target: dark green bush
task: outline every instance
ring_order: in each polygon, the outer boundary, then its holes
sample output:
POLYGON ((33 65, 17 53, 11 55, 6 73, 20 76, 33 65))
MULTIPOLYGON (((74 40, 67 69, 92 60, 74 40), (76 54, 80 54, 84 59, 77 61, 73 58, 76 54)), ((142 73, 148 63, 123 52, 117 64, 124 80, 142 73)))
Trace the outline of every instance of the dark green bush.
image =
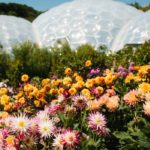
POLYGON ((21 45, 14 47, 13 52, 14 58, 14 62, 18 62, 19 60, 19 64, 22 70, 22 73, 26 73, 30 75, 32 77, 37 76, 41 77, 45 77, 49 74, 51 67, 51 54, 49 50, 48 49, 40 48, 37 45, 27 42, 22 45, 21 45))
MULTIPOLYGON (((25 73, 29 75, 31 78, 35 76, 43 77, 47 77, 48 76, 50 71, 51 71, 51 54, 49 50, 48 49, 40 48, 36 45, 29 42, 26 42, 26 43, 18 45, 13 48, 12 55, 11 59, 9 59, 9 62, 3 60, 2 62, 4 67, 0 67, 0 69, 3 69, 5 73, 3 76, 6 78, 7 78, 11 81, 9 83, 13 85, 17 85, 20 79, 20 76, 25 73)), ((4 60, 6 54, 2 54, 4 60)))
POLYGON ((19 83, 20 77, 24 73, 28 74, 31 78, 36 76, 41 77, 46 77, 54 75, 62 76, 66 67, 71 67, 73 71, 78 70, 81 75, 88 74, 85 71, 84 64, 86 60, 92 60, 92 68, 96 68, 98 67, 102 69, 108 68, 112 68, 117 69, 117 67, 121 65, 126 66, 131 62, 133 62, 137 65, 142 65, 150 63, 150 40, 140 46, 136 47, 132 46, 126 46, 121 50, 115 53, 106 53, 110 51, 104 46, 100 46, 97 50, 89 44, 82 45, 75 50, 77 51, 73 51, 68 44, 64 44, 61 48, 56 47, 46 48, 40 48, 35 44, 28 42, 22 44, 16 45, 13 49, 11 56, 3 52, 0 53, 0 79, 10 79, 10 84, 15 85, 19 83))
POLYGON ((1 79, 6 79, 7 77, 7 73, 6 73, 10 68, 11 60, 9 55, 4 52, 0 52, 0 79, 3 80, 1 79))

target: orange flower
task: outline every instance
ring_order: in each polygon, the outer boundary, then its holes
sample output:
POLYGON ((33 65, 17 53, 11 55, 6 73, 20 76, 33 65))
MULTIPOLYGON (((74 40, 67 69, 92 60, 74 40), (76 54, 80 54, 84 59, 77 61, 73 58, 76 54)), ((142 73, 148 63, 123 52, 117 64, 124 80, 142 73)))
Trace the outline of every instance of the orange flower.
POLYGON ((60 82, 58 79, 54 79, 56 80, 52 80, 51 83, 52 86, 58 86, 60 82))
POLYGON ((150 73, 150 65, 144 65, 146 66, 141 66, 138 72, 138 74, 139 76, 144 78, 144 76, 150 73))
POLYGON ((100 97, 98 101, 100 106, 105 105, 109 99, 108 95, 106 94, 104 94, 104 95, 100 97))
POLYGON ((102 94, 104 91, 103 87, 98 86, 97 88, 96 86, 96 89, 97 93, 95 94, 102 94))
POLYGON ((92 64, 91 60, 87 60, 85 63, 85 67, 90 67, 92 64))
POLYGON ((111 75, 107 75, 104 80, 105 80, 105 84, 108 85, 112 83, 113 81, 113 77, 111 75))
POLYGON ((73 83, 71 87, 77 89, 78 89, 78 87, 77 83, 73 83))
POLYGON ((9 145, 13 145, 15 141, 15 136, 11 135, 10 135, 5 139, 7 144, 9 145))
POLYGON ((52 88, 50 91, 50 94, 54 95, 57 94, 57 89, 52 88))
POLYGON ((117 96, 113 96, 111 97, 110 97, 106 103, 106 107, 111 111, 115 111, 119 106, 119 97, 117 96))
POLYGON ((48 78, 44 79, 43 79, 41 83, 42 86, 44 86, 48 84, 49 82, 50 84, 50 79, 48 78))
POLYGON ((140 84, 139 87, 139 91, 143 93, 147 93, 150 92, 150 84, 145 82, 144 82, 140 84))
POLYGON ((30 84, 26 84, 24 87, 24 91, 26 92, 30 92, 33 91, 34 86, 30 84))
POLYGON ((127 83, 131 83, 129 82, 135 78, 136 77, 132 74, 134 73, 130 73, 126 78, 125 81, 126 85, 127 83))
POLYGON ((78 76, 80 75, 76 76, 75 80, 78 81, 83 81, 83 80, 82 76, 78 76))
POLYGON ((135 66, 132 68, 136 71, 140 69, 140 66, 135 66))
POLYGON ((95 78, 95 83, 98 84, 98 85, 103 83, 104 81, 104 77, 99 77, 99 76, 95 78))
POLYGON ((3 95, 2 97, 1 95, 0 101, 2 105, 5 105, 9 103, 9 100, 11 98, 7 95, 3 95))
POLYGON ((44 97, 46 93, 45 89, 42 89, 36 92, 38 93, 36 94, 37 98, 39 98, 44 97))
POLYGON ((83 89, 81 92, 85 97, 90 98, 90 91, 87 89, 83 89))
POLYGON ((60 95, 64 93, 64 88, 59 88, 58 91, 59 96, 60 95))
POLYGON ((92 79, 88 79, 85 84, 86 87, 88 88, 92 88, 94 84, 93 80, 92 79))
POLYGON ((69 92, 69 94, 73 96, 74 95, 76 94, 77 90, 74 88, 70 88, 68 92, 69 92))
POLYGON ((72 79, 70 77, 66 77, 63 79, 63 83, 64 85, 69 87, 70 85, 71 87, 72 79))
POLYGON ((125 103, 126 103, 130 106, 135 106, 139 101, 139 97, 138 96, 139 94, 137 90, 133 90, 129 92, 125 95, 124 94, 124 99, 125 103))
POLYGON ((51 89, 50 85, 45 85, 44 88, 45 91, 49 91, 51 89))
POLYGON ((29 76, 26 74, 25 74, 21 76, 21 81, 26 82, 29 80, 29 76))
POLYGON ((90 100, 89 102, 88 100, 87 106, 88 104, 87 109, 91 111, 95 110, 99 110, 100 106, 100 105, 99 101, 95 100, 90 100))
POLYGON ((49 103, 43 98, 39 98, 39 101, 46 104, 49 103))
POLYGON ((34 104, 36 107, 40 107, 40 101, 38 100, 34 100, 34 104))
POLYGON ((8 112, 3 111, 1 112, 0 113, 0 119, 3 118, 7 118, 9 114, 8 113, 8 112))
POLYGON ((9 111, 12 107, 12 103, 9 103, 5 105, 4 108, 5 111, 9 111))
POLYGON ((66 68, 65 70, 65 74, 68 75, 70 75, 72 73, 72 69, 70 68, 66 68))
POLYGON ((25 98, 23 97, 19 99, 19 101, 21 104, 25 104, 25 98))
POLYGON ((82 88, 84 85, 85 84, 84 81, 79 81, 76 83, 78 88, 82 88))
POLYGON ((0 88, 0 95, 4 95, 7 94, 8 91, 7 88, 0 88))
POLYGON ((23 96, 23 92, 21 91, 15 96, 16 100, 17 100, 23 96))
POLYGON ((78 73, 76 71, 73 75, 73 77, 77 77, 78 75, 78 73))

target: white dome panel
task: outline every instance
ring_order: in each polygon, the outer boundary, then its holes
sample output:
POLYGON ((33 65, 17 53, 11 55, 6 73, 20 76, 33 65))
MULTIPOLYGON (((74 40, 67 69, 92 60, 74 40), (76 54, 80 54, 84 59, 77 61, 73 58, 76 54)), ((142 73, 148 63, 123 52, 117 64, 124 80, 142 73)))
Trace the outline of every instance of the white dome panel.
POLYGON ((121 49, 126 44, 140 44, 144 42, 149 39, 150 39, 150 11, 149 11, 145 13, 142 13, 144 14, 137 16, 139 17, 136 17, 125 25, 120 32, 116 38, 112 48, 113 51, 121 49))
POLYGON ((46 47, 55 45, 57 40, 67 41, 73 49, 74 49, 82 44, 88 43, 93 45, 97 47, 101 45, 105 45, 111 50, 115 51, 121 48, 126 44, 135 43, 141 43, 150 38, 150 12, 143 13, 143 12, 138 10, 131 6, 122 3, 117 1, 109 0, 74 0, 74 1, 67 3, 61 5, 49 10, 38 17, 31 23, 23 19, 16 17, 0 15, 0 43, 9 51, 11 51, 13 45, 19 42, 28 41, 36 42, 41 46, 46 47))
POLYGON ((9 53, 11 50, 13 45, 19 42, 28 41, 28 40, 34 42, 36 41, 34 37, 33 29, 32 28, 32 24, 26 20, 21 18, 11 16, 1 15, 0 16, 0 44, 2 44, 5 50, 7 50, 9 53))
POLYGON ((123 3, 110 0, 74 0, 74 1, 61 5, 50 10, 42 14, 36 19, 32 22, 39 32, 40 37, 42 46, 51 46, 51 44, 56 42, 59 39, 64 38, 68 41, 72 48, 77 48, 75 47, 80 45, 85 43, 89 43, 97 47, 101 44, 104 44, 110 48, 111 50, 114 40, 126 22, 127 22, 133 17, 140 15, 142 12, 130 6, 123 4, 123 3), (52 34, 52 36, 46 36, 48 35, 52 34))

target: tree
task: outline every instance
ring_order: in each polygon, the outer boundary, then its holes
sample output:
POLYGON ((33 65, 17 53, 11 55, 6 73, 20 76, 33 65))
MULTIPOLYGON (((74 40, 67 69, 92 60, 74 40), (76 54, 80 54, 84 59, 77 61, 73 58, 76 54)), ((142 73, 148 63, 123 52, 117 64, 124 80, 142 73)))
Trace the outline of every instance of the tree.
POLYGON ((19 4, 13 3, 7 3, 9 4, 4 3, 0 3, 0 15, 11 15, 24 18, 30 21, 33 21, 38 15, 42 13, 42 12, 36 10, 31 7, 30 7, 26 5, 19 4))

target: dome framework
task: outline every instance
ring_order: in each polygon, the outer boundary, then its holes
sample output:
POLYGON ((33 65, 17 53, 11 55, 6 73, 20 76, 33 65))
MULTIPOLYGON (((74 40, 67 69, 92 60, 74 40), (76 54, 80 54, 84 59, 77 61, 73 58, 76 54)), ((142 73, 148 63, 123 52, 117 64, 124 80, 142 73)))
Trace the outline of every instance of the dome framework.
POLYGON ((141 43, 150 38, 150 12, 145 13, 136 9, 133 7, 117 1, 109 0, 74 0, 74 1, 62 4, 62 5, 53 8, 42 14, 38 17, 31 23, 23 19, 15 17, 10 16, 6 16, 0 15, 0 43, 9 50, 15 43, 26 41, 28 40, 36 43, 43 47, 47 47, 52 46, 59 40, 67 41, 73 49, 74 49, 83 44, 87 43, 91 44, 96 47, 98 47, 101 45, 105 45, 113 51, 119 50, 121 48, 126 44, 133 43, 141 43))

